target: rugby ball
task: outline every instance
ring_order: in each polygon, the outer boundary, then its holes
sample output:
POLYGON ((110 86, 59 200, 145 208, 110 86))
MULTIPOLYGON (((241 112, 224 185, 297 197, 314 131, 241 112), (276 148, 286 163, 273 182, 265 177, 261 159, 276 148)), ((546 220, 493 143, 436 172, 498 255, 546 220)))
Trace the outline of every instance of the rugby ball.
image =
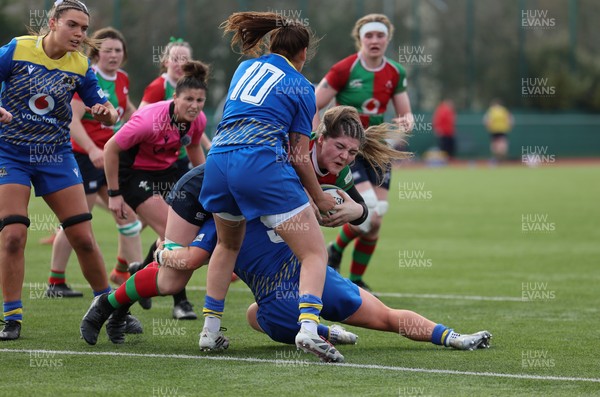
MULTIPOLYGON (((341 195, 336 191, 340 189, 340 188, 334 185, 326 184, 322 184, 321 187, 324 192, 330 195, 335 198, 336 205, 343 204, 344 200, 341 195)), ((327 212, 330 214, 328 215, 332 215, 336 213, 336 211, 335 210, 331 210, 327 212)))

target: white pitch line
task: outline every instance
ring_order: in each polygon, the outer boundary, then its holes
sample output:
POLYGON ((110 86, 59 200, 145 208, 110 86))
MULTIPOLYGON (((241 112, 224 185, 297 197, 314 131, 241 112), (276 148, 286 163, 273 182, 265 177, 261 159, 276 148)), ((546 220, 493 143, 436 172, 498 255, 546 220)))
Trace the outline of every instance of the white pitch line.
MULTIPOLYGON (((406 298, 432 299, 453 300, 464 300, 487 301, 516 302, 528 302, 521 297, 493 296, 462 295, 440 294, 425 294, 405 293, 383 292, 374 292, 379 296, 383 297, 406 298)), ((207 287, 195 286, 190 286, 186 286, 186 290, 193 291, 205 291, 207 287)), ((237 292, 245 292, 250 293, 251 291, 247 288, 229 288, 228 291, 237 292)), ((78 288, 89 288, 89 285, 85 284, 71 284, 71 287, 78 288)))
POLYGON ((502 301, 525 302, 521 297, 514 297, 492 296, 480 296, 462 295, 440 294, 423 294, 401 293, 375 293, 379 296, 387 297, 410 298, 442 299, 463 300, 491 301, 502 301))
MULTIPOLYGON (((343 367, 362 369, 372 369, 403 372, 428 373, 451 375, 463 375, 519 379, 532 380, 558 381, 577 382, 589 382, 600 383, 600 378, 587 378, 517 374, 464 371, 437 369, 416 368, 361 364, 342 363, 340 364, 327 364, 319 362, 303 361, 308 365, 333 365, 343 367)), ((283 364, 287 362, 296 363, 296 361, 290 360, 282 360, 266 359, 243 357, 219 356, 198 356, 174 354, 175 355, 164 354, 112 352, 101 351, 95 352, 73 351, 47 350, 23 349, 0 349, 0 352, 11 353, 31 353, 91 356, 115 356, 132 357, 155 358, 179 359, 227 361, 262 363, 283 364)))

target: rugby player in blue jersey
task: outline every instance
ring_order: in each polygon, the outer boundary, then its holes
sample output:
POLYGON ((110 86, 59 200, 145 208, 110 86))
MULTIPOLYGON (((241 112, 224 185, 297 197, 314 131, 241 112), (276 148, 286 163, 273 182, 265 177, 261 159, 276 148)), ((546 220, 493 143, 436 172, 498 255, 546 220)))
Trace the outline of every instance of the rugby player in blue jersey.
POLYGON ((38 34, 15 38, 0 49, 0 80, 3 84, 0 112, 0 276, 3 298, 4 326, 0 333, 0 340, 14 340, 20 337, 23 308, 21 297, 24 275, 24 253, 30 219, 28 213, 31 185, 35 187, 35 194, 43 198, 57 217, 78 257, 84 275, 96 295, 110 291, 103 260, 93 235, 90 222, 92 218, 87 205, 81 176, 71 148, 69 130, 72 114, 70 103, 74 93, 78 94, 95 120, 111 126, 117 121, 117 112, 104 95, 90 66, 89 59, 79 52, 83 44, 96 45, 86 37, 90 16, 87 7, 79 0, 57 0, 49 12, 48 27, 38 34))
MULTIPOLYGON (((178 241, 192 241, 188 234, 198 234, 189 248, 166 247, 156 253, 161 266, 155 264, 137 272, 127 283, 109 295, 99 297, 88 310, 81 324, 81 334, 88 343, 95 344, 102 325, 112 313, 124 313, 131 304, 140 298, 172 293, 186 285, 195 269, 206 263, 215 245, 215 229, 209 214, 195 199, 204 182, 204 166, 199 166, 189 172, 179 181, 170 194, 168 201, 170 205, 166 236, 176 236, 178 241)), ((269 229, 257 220, 248 223, 247 236, 235 269, 238 274, 251 288, 257 301, 248 309, 248 320, 253 328, 266 332, 272 339, 286 343, 294 343, 299 327, 297 320, 298 312, 296 305, 299 283, 299 261, 273 229, 269 229)), ((322 316, 327 319, 370 328, 400 333, 414 340, 422 340, 466 350, 487 347, 491 336, 485 331, 470 335, 460 335, 442 325, 436 324, 411 311, 389 309, 368 292, 348 282, 329 268, 323 298, 324 305, 322 316)), ((380 163, 403 154, 391 151, 382 142, 384 124, 371 127, 364 133, 355 110, 347 107, 337 107, 327 111, 317 132, 311 154, 315 170, 321 179, 330 175, 340 188, 347 189, 346 201, 336 206, 337 222, 355 222, 367 216, 364 202, 359 194, 356 202, 352 199, 356 192, 352 181, 344 178, 346 166, 352 162, 359 148, 364 158, 380 163)), ((325 361, 342 361, 326 353, 334 348, 328 343, 355 343, 357 336, 336 325, 328 327, 319 323, 318 330, 319 338, 314 341, 325 353, 320 355, 325 361)), ((118 343, 124 342, 124 321, 120 327, 106 326, 111 341, 118 343)), ((220 333, 217 341, 219 350, 229 347, 229 340, 220 333)))
MULTIPOLYGON (((299 311, 296 304, 299 291, 300 263, 279 235, 257 219, 247 223, 245 239, 235 266, 235 272, 250 288, 256 300, 247 310, 247 319, 252 328, 265 333, 274 341, 293 345, 300 326, 297 321, 299 311)), ((415 341, 426 341, 460 350, 472 350, 489 347, 492 335, 486 330, 471 334, 461 334, 441 324, 437 324, 413 311, 389 308, 372 294, 343 277, 332 268, 328 268, 324 287, 322 317, 327 320, 365 328, 397 333, 415 341)), ((115 311, 126 309, 139 297, 148 297, 151 290, 165 295, 185 286, 193 271, 207 261, 216 244, 216 231, 213 220, 208 218, 189 247, 176 250, 162 250, 157 254, 160 267, 153 265, 138 272, 123 285, 105 299, 92 306, 82 321, 81 329, 84 340, 94 345, 103 322, 115 311)), ((358 336, 337 325, 327 326, 319 323, 318 330, 319 338, 313 340, 323 352, 319 357, 325 361, 342 362, 343 358, 334 360, 328 352, 335 349, 332 344, 355 344, 358 336)), ((124 323, 122 329, 107 329, 112 340, 124 341, 124 323)), ((218 341, 220 350, 229 347, 229 340, 221 334, 218 341)), ((196 183, 202 179, 202 166, 191 171, 188 175, 194 172, 196 183)), ((189 191, 189 186, 178 192, 189 191)))
MULTIPOLYGON (((227 96, 222 120, 218 126, 206 164, 206 174, 210 176, 203 185, 199 200, 206 210, 214 214, 219 240, 212 257, 207 276, 207 291, 203 310, 205 321, 200 343, 204 349, 218 348, 219 332, 225 299, 234 265, 244 238, 246 222, 258 219, 275 229, 299 259, 301 264, 300 291, 298 302, 300 328, 296 341, 297 347, 318 355, 325 353, 314 342, 322 306, 321 297, 327 264, 327 256, 324 238, 320 230, 315 209, 311 206, 310 197, 317 209, 325 213, 335 206, 334 199, 322 191, 313 171, 309 155, 309 144, 312 120, 316 110, 314 88, 300 72, 306 62, 312 34, 303 21, 291 20, 273 12, 241 12, 232 14, 222 25, 226 33, 233 32, 232 46, 240 46, 242 54, 259 57, 243 61, 234 73, 227 96), (262 54, 263 48, 268 48, 268 53, 262 54)), ((342 356, 336 351, 332 355, 342 356)))
MULTIPOLYGON (((323 121, 312 138, 309 156, 313 170, 320 183, 332 184, 340 188, 339 192, 345 199, 344 203, 335 206, 336 214, 323 218, 323 223, 333 227, 349 222, 358 224, 366 219, 368 212, 363 200, 354 186, 349 166, 359 152, 375 164, 385 164, 404 154, 390 148, 385 143, 384 138, 388 131, 383 124, 365 132, 355 109, 348 107, 337 107, 326 111, 323 121)), ((175 269, 168 267, 157 268, 151 267, 143 272, 137 272, 132 279, 127 281, 127 287, 121 288, 107 297, 101 297, 94 302, 82 322, 81 334, 88 343, 95 344, 99 330, 109 314, 117 308, 121 308, 106 325, 110 340, 116 343, 122 343, 123 339, 118 330, 119 319, 133 301, 163 294, 174 288, 183 288, 191 276, 194 269, 175 269)), ((204 182, 204 167, 197 167, 180 179, 168 196, 169 210, 164 245, 167 250, 174 250, 189 245, 194 239, 203 223, 212 216, 197 200, 204 182)), ((227 339, 219 334, 218 340, 223 343, 227 339)), ((220 349, 224 346, 220 343, 213 348, 220 349)))

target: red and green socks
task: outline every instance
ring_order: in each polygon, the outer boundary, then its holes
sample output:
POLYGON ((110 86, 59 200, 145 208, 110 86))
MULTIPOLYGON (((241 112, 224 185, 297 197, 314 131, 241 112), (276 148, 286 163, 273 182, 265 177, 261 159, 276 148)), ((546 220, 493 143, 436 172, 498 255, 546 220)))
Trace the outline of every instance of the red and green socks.
POLYGON ((117 262, 115 266, 115 269, 119 272, 124 273, 128 273, 128 265, 127 261, 123 258, 119 257, 117 257, 117 262))
POLYGON ((157 278, 159 269, 157 265, 151 264, 143 269, 138 271, 116 290, 109 294, 108 299, 109 302, 113 308, 118 308, 123 305, 135 302, 141 298, 149 298, 160 295, 157 278))
POLYGON ((378 239, 370 240, 363 237, 360 237, 355 244, 350 270, 350 281, 361 281, 364 274, 374 252, 377 244, 378 239))
POLYGON ((65 271, 60 271, 51 269, 50 271, 50 275, 48 281, 49 285, 56 285, 65 284, 66 282, 66 278, 65 271))
POLYGON ((334 249, 340 253, 342 253, 347 246, 357 237, 360 235, 353 231, 349 224, 344 224, 337 237, 333 245, 334 249))

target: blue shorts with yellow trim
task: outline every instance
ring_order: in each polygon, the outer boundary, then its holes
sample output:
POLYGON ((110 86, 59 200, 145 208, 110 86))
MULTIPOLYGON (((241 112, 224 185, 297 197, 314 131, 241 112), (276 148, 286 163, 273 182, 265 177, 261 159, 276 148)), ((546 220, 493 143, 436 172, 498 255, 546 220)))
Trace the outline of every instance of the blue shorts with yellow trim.
MULTIPOLYGON (((274 341, 289 344, 294 344, 296 335, 300 328, 298 321, 299 314, 298 303, 298 280, 282 283, 283 288, 277 290, 267 298, 268 302, 260 302, 257 314, 257 321, 265 333, 274 341)), ((321 317, 326 320, 336 322, 342 322, 356 312, 362 304, 359 288, 349 280, 344 277, 328 266, 322 299, 323 305, 321 317)))
POLYGON ((286 213, 308 203, 308 198, 294 169, 277 148, 265 146, 248 146, 225 152, 209 153, 205 169, 206 177, 203 184, 200 196, 200 202, 207 211, 213 213, 225 212, 234 215, 243 215, 248 221, 266 215, 273 215, 286 213))
POLYGON ((33 185, 36 196, 44 196, 77 184, 81 184, 82 180, 78 165, 75 159, 70 145, 14 145, 0 139, 0 185, 9 184, 19 184, 29 187, 33 185))

